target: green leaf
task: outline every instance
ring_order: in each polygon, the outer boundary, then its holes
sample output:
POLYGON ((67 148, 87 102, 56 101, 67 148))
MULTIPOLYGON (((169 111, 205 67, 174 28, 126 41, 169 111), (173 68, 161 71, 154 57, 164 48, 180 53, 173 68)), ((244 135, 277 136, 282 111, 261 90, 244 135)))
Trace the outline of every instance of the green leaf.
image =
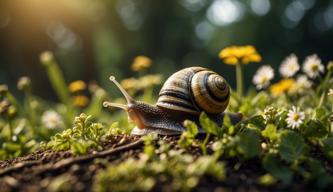
POLYGON ((271 141, 272 141, 276 140, 278 136, 276 128, 277 127, 273 124, 268 124, 265 129, 266 130, 261 131, 262 136, 269 139, 271 141))
POLYGON ((281 132, 280 137, 280 143, 278 148, 278 152, 282 159, 283 159, 289 162, 292 162, 296 160, 306 152, 307 145, 305 143, 303 137, 299 134, 295 132, 286 130, 286 131, 281 132))
POLYGON ((284 111, 280 113, 279 112, 278 118, 278 122, 277 126, 276 126, 278 130, 281 129, 285 129, 285 127, 287 127, 286 119, 288 115, 288 111, 284 111))
POLYGON ((323 140, 322 146, 323 144, 322 149, 326 157, 332 160, 333 160, 333 137, 328 137, 330 138, 325 138, 327 139, 323 140))
POLYGON ((84 141, 80 141, 73 143, 71 146, 71 152, 74 154, 78 154, 83 155, 81 154, 86 154, 89 147, 89 144, 84 141))
POLYGON ((227 129, 228 134, 230 135, 234 134, 235 130, 235 128, 232 124, 230 116, 227 114, 225 114, 223 118, 223 124, 227 129))
POLYGON ((206 133, 209 133, 219 137, 222 136, 222 128, 221 128, 213 121, 208 117, 206 113, 202 112, 199 118, 200 123, 204 131, 205 129, 206 133))
POLYGON ((268 173, 268 174, 263 175, 258 178, 258 183, 265 186, 269 186, 275 184, 276 182, 276 178, 272 176, 272 175, 268 173))
POLYGON ((192 135, 194 138, 198 133, 198 127, 195 122, 189 120, 185 120, 184 123, 185 128, 186 126, 186 132, 187 130, 188 134, 192 135))
POLYGON ((264 129, 265 127, 265 122, 264 118, 260 115, 256 115, 258 116, 254 116, 248 119, 244 120, 241 122, 236 126, 238 129, 241 128, 246 128, 249 124, 254 125, 254 127, 261 129, 264 129))
POLYGON ((307 138, 314 139, 319 139, 324 137, 327 136, 328 132, 328 129, 318 120, 310 120, 304 127, 303 133, 307 138))
POLYGON ((237 147, 238 152, 239 152, 244 155, 245 158, 252 158, 256 156, 260 153, 261 149, 260 144, 260 132, 254 129, 246 128, 248 129, 244 129, 241 133, 240 131, 239 136, 238 134, 239 139, 237 143, 238 144, 237 147))
POLYGON ((198 127, 195 122, 189 120, 185 120, 184 123, 185 128, 186 126, 186 131, 182 133, 182 134, 180 138, 178 141, 178 143, 181 147, 186 148, 190 146, 191 146, 194 141, 195 136, 198 134, 198 127))
POLYGON ((293 174, 293 172, 285 165, 275 156, 272 154, 267 154, 263 159, 263 168, 275 177, 280 180, 285 184, 291 183, 289 182, 291 181, 293 174))
POLYGON ((223 118, 223 125, 227 127, 228 128, 232 126, 232 123, 229 115, 227 114, 225 114, 223 118))
POLYGON ((322 107, 318 108, 315 110, 315 118, 320 119, 321 119, 326 116, 326 109, 322 107))
POLYGON ((320 175, 325 173, 325 170, 323 166, 320 161, 317 160, 310 157, 308 158, 306 158, 305 161, 306 166, 309 172, 309 174, 311 178, 315 178, 320 175))

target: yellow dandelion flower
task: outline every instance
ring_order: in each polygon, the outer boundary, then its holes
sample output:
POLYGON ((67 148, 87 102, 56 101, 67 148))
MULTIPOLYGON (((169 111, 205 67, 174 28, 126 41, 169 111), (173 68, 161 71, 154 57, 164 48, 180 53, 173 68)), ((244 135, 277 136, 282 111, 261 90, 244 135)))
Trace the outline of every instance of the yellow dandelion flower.
POLYGON ((76 95, 78 96, 74 96, 73 101, 74 106, 78 107, 83 108, 87 106, 89 102, 89 98, 83 95, 76 95))
POLYGON ((139 81, 138 87, 141 89, 143 89, 157 85, 160 85, 162 81, 162 76, 159 74, 154 74, 150 75, 146 75, 140 78, 139 78, 138 82, 139 81))
POLYGON ((295 82, 295 80, 293 79, 283 79, 277 83, 273 84, 270 88, 270 90, 272 94, 272 95, 277 96, 282 95, 282 94, 287 92, 294 86, 295 82))
POLYGON ((250 55, 249 55, 245 57, 243 57, 242 62, 243 64, 247 64, 251 62, 256 62, 254 63, 259 62, 260 62, 262 58, 261 57, 259 54, 252 54, 250 55))
POLYGON ((85 90, 87 86, 86 83, 81 80, 76 80, 78 81, 75 81, 71 83, 70 83, 68 87, 70 92, 73 93, 80 91, 85 90))
POLYGON ((151 59, 145 56, 138 56, 134 58, 131 68, 134 71, 140 71, 146 69, 150 67, 152 63, 151 59))
POLYGON ((237 65, 235 64, 239 63, 239 61, 237 57, 228 57, 224 59, 224 62, 231 65, 237 65))
POLYGON ((248 45, 244 46, 233 46, 227 47, 220 51, 219 56, 224 62, 225 63, 231 65, 235 65, 239 63, 246 64, 250 63, 251 62, 259 62, 261 61, 261 57, 259 53, 257 51, 254 46, 248 45))
POLYGON ((126 90, 133 90, 137 89, 138 84, 138 80, 135 78, 129 78, 122 80, 120 83, 122 87, 126 90))

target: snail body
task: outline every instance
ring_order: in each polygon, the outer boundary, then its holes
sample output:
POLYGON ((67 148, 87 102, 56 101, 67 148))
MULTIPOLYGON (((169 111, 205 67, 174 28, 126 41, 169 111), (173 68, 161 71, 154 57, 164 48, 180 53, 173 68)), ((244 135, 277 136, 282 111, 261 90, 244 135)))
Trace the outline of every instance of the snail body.
MULTIPOLYGON (((224 112, 229 103, 230 91, 229 86, 225 79, 213 71, 200 67, 189 67, 176 72, 167 79, 160 91, 156 105, 152 105, 139 101, 135 101, 121 86, 112 75, 110 79, 119 89, 123 94, 127 101, 127 105, 107 102, 103 103, 104 107, 116 107, 124 109, 128 114, 129 119, 135 123, 136 127, 133 129, 132 134, 139 135, 144 135, 151 132, 156 132, 161 135, 170 135, 179 134, 187 129, 183 125, 183 121, 187 119, 197 122, 201 112, 205 112, 213 120, 219 125, 221 125, 223 120, 224 112)), ((241 119, 240 115, 231 115, 231 119, 235 123, 241 119)), ((198 132, 204 132, 200 127, 198 132)))

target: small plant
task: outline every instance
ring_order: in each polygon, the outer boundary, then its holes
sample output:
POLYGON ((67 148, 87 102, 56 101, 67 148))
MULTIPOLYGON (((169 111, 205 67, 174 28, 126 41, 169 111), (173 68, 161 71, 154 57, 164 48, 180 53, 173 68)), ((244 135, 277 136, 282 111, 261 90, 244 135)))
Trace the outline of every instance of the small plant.
POLYGON ((47 147, 56 150, 68 150, 70 149, 73 154, 84 154, 88 152, 88 150, 93 148, 99 150, 103 149, 101 144, 106 135, 106 130, 101 123, 95 123, 91 122, 91 116, 87 116, 87 115, 82 113, 79 117, 75 117, 74 124, 73 128, 67 129, 62 132, 55 135, 51 137, 51 140, 47 143, 47 147))
POLYGON ((135 190, 142 191, 150 191, 156 189, 172 191, 189 191, 195 187, 200 183, 200 179, 205 176, 211 176, 220 181, 223 181, 225 177, 224 163, 218 161, 212 156, 202 156, 196 159, 193 156, 186 154, 181 150, 170 150, 157 156, 156 153, 153 159, 148 158, 148 156, 142 154, 139 159, 135 159, 131 158, 117 165, 110 164, 105 171, 102 171, 97 174, 94 183, 94 187, 95 191, 131 191, 135 190), (159 178, 164 178, 163 182, 171 184, 169 185, 157 186, 159 178))

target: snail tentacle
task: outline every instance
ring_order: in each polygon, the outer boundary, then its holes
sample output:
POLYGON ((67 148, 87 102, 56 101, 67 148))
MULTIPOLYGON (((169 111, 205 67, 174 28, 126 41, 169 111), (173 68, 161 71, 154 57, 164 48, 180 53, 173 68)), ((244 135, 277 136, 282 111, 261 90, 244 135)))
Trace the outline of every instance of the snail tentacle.
POLYGON ((109 79, 110 81, 114 83, 124 96, 128 104, 133 103, 135 101, 125 90, 118 82, 115 78, 114 76, 110 76, 109 79))

